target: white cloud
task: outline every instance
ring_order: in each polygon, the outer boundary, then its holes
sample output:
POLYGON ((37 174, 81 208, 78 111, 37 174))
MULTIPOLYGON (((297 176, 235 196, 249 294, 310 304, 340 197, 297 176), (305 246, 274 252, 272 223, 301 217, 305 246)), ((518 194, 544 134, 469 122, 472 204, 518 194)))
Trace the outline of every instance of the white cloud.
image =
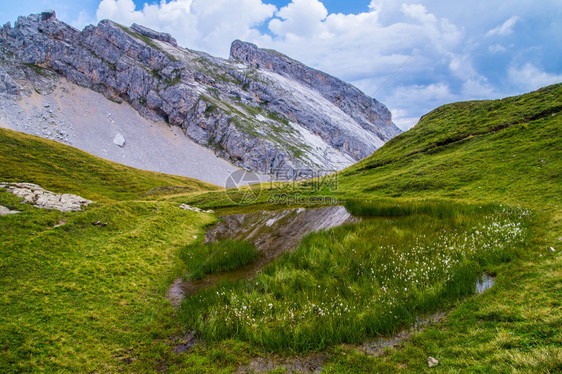
POLYGON ((284 36, 289 34, 300 37, 309 37, 321 31, 321 23, 327 17, 328 12, 324 5, 317 0, 294 0, 286 6, 282 8, 275 14, 277 18, 273 19, 269 24, 269 28, 274 34, 284 36))
POLYGON ((516 85, 518 89, 530 91, 549 85, 562 82, 562 74, 554 74, 548 73, 538 68, 531 63, 527 63, 520 67, 512 66, 509 70, 508 75, 511 82, 516 85))
POLYGON ((408 130, 417 124, 420 118, 421 117, 411 117, 407 110, 396 108, 391 108, 390 110, 392 114, 393 121, 401 130, 406 131, 408 130))
POLYGON ((406 130, 414 126, 418 121, 420 116, 441 105, 459 100, 459 96, 453 93, 446 82, 440 82, 427 85, 406 85, 394 87, 390 94, 385 97, 383 102, 389 107, 394 109, 390 110, 393 115, 393 122, 398 125, 401 129, 406 130), (408 105, 403 104, 408 103, 408 105))
POLYGON ((507 48, 499 44, 489 45, 488 49, 490 53, 495 54, 502 53, 507 51, 507 48))
POLYGON ((86 25, 93 24, 95 23, 95 19, 91 18, 90 14, 83 10, 79 12, 78 17, 74 20, 70 22, 70 25, 78 29, 83 29, 86 25))
POLYGON ((507 36, 513 33, 513 31, 514 27, 519 20, 519 17, 515 16, 513 16, 508 19, 501 25, 488 31, 486 34, 487 37, 495 36, 496 35, 503 36, 507 36))
POLYGON ((491 86, 484 77, 481 77, 476 79, 468 79, 463 82, 462 87, 458 100, 481 99, 485 99, 499 96, 494 87, 491 86))
POLYGON ((425 6, 418 4, 402 4, 401 11, 406 15, 422 23, 436 23, 437 21, 436 17, 432 14, 429 14, 425 6))
POLYGON ((157 4, 145 4, 142 10, 135 10, 135 6, 132 0, 101 0, 96 13, 98 20, 106 18, 128 25, 132 23, 138 23, 157 30, 171 33, 178 41, 183 46, 194 49, 201 49, 216 55, 227 56, 231 42, 235 39, 242 39, 258 41, 264 41, 269 37, 261 35, 255 27, 271 18, 276 10, 275 6, 263 3, 259 0, 174 0, 157 4))

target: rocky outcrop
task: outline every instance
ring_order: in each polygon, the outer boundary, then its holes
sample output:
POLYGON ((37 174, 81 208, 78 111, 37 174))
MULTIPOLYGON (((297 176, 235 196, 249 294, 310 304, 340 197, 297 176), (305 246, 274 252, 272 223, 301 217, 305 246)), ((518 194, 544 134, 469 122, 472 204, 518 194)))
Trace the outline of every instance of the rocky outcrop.
POLYGON ((206 213, 211 214, 215 212, 212 210, 203 210, 197 207, 194 207, 187 204, 181 204, 179 207, 180 209, 192 211, 202 213, 206 213))
POLYGON ((176 39, 169 34, 155 31, 143 26, 134 23, 131 25, 131 29, 136 32, 151 39, 159 40, 170 44, 177 47, 177 43, 176 39))
POLYGON ((276 51, 258 48, 255 44, 235 40, 232 44, 230 52, 231 59, 237 60, 258 68, 266 69, 286 77, 291 78, 318 92, 333 104, 351 117, 366 130, 376 133, 379 138, 386 141, 400 133, 399 129, 392 123, 390 111, 382 104, 376 100, 366 95, 357 88, 323 72, 309 67, 276 51))
POLYGON ((0 188, 6 188, 7 192, 11 193, 18 197, 23 198, 22 203, 28 203, 38 208, 57 210, 65 212, 76 211, 80 211, 82 207, 90 204, 93 202, 79 196, 71 194, 56 194, 50 191, 48 191, 35 184, 29 183, 0 183, 0 188))
POLYGON ((24 96, 29 89, 25 83, 31 81, 36 91, 49 91, 53 81, 52 72, 65 77, 72 82, 100 92, 113 101, 127 102, 146 118, 164 119, 172 125, 181 127, 186 135, 199 144, 210 148, 219 156, 247 169, 264 173, 280 169, 311 169, 324 171, 341 169, 369 155, 400 131, 391 123, 390 114, 383 105, 360 92, 357 88, 272 51, 262 50, 251 44, 238 41, 233 43, 230 60, 215 58, 204 53, 181 48, 169 34, 160 33, 138 25, 129 28, 106 20, 80 31, 58 20, 53 11, 19 18, 13 27, 8 23, 0 29, 0 95, 24 96))

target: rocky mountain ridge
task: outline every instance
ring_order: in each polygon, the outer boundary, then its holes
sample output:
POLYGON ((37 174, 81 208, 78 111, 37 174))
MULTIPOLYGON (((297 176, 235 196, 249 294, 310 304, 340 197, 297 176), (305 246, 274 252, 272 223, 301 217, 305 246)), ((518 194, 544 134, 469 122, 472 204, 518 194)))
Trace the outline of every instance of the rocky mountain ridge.
POLYGON ((19 18, 13 27, 8 23, 0 29, 0 94, 15 98, 28 95, 31 90, 49 93, 53 88, 53 71, 72 82, 104 94, 110 100, 130 103, 142 116, 155 120, 163 119, 172 125, 181 127, 186 136, 240 167, 263 173, 281 169, 339 170, 369 155, 400 131, 391 121, 390 113, 384 105, 365 95, 355 87, 273 51, 260 49, 253 44, 235 41, 232 46, 229 61, 179 47, 173 37, 135 24, 129 28, 107 20, 102 21, 96 26, 91 25, 80 31, 58 20, 54 12, 50 11, 19 18))

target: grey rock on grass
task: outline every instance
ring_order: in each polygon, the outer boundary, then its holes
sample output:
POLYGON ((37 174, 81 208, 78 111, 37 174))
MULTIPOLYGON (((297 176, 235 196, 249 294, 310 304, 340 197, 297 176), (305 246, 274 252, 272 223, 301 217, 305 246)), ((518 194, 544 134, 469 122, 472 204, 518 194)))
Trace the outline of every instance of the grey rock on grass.
POLYGON ((4 206, 0 205, 0 216, 15 214, 20 213, 19 211, 12 210, 4 206))
POLYGON ((71 194, 56 194, 50 191, 48 191, 35 184, 29 183, 2 183, 0 186, 4 186, 8 192, 13 194, 18 197, 23 198, 22 202, 31 204, 37 208, 58 210, 63 212, 80 211, 82 207, 90 204, 93 202, 79 196, 71 194))

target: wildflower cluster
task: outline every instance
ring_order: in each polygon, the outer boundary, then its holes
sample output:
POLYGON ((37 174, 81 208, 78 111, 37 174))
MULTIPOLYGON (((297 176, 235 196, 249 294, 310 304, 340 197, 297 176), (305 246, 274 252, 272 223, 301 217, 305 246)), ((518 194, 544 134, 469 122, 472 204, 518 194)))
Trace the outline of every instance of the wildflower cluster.
POLYGON ((368 219, 324 232, 311 234, 303 240, 297 250, 281 258, 253 279, 245 282, 227 283, 193 296, 184 303, 182 311, 186 323, 195 328, 207 339, 221 339, 233 336, 274 349, 286 348, 300 350, 318 349, 333 343, 359 341, 370 335, 390 330, 415 320, 417 314, 433 311, 452 299, 473 293, 476 279, 485 267, 513 258, 526 241, 527 232, 525 222, 528 211, 513 209, 503 209, 490 214, 467 214, 453 218, 437 218, 418 215, 389 219, 368 219))

